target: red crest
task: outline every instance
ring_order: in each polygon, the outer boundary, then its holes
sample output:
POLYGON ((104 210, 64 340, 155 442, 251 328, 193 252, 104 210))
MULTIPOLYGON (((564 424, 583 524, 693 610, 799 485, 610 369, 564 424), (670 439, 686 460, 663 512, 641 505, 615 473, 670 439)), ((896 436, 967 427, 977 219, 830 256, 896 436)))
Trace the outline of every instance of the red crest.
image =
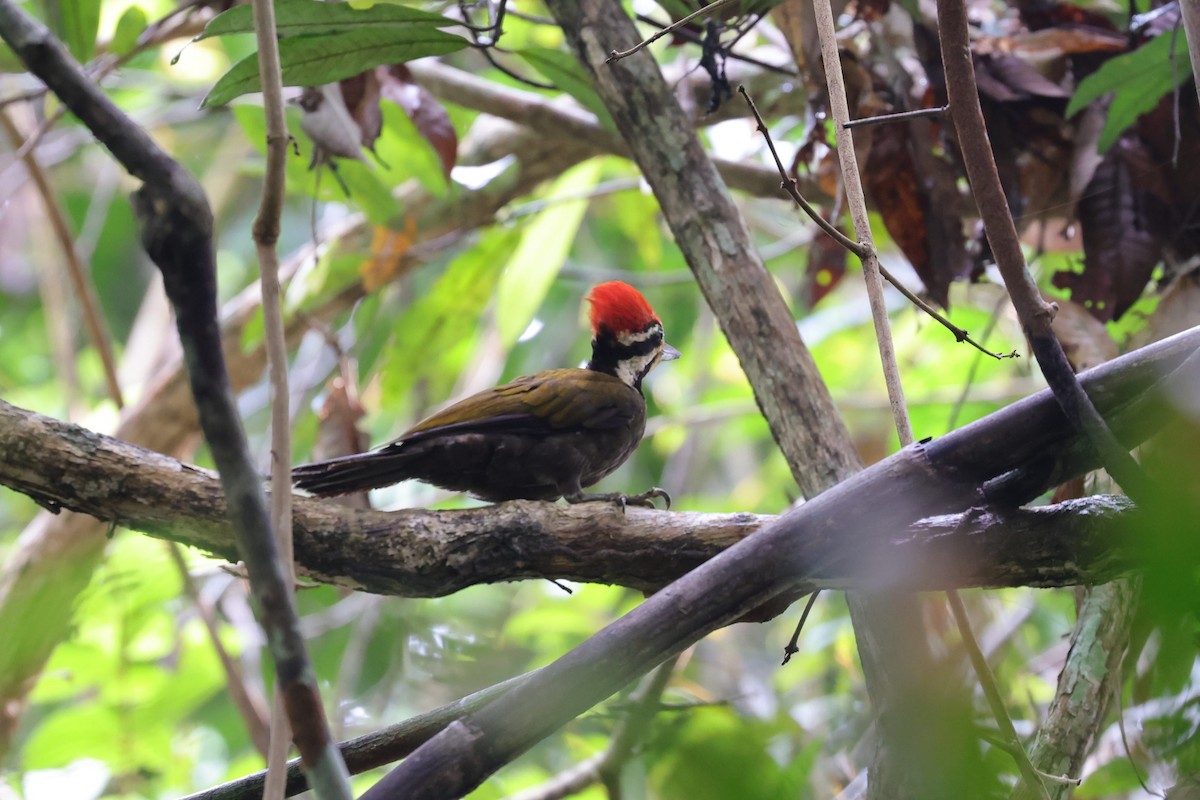
POLYGON ((612 281, 596 285, 585 298, 590 304, 589 317, 594 334, 603 328, 613 332, 628 331, 632 332, 643 331, 649 324, 660 321, 651 306, 639 292, 631 286, 621 281, 612 281))

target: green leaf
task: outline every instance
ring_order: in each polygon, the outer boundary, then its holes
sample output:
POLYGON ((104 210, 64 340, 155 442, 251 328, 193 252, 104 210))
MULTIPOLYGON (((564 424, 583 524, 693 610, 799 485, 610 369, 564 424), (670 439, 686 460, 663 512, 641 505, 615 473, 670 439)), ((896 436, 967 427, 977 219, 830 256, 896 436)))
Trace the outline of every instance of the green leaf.
POLYGON ((394 340, 389 344, 385 365, 381 368, 383 405, 390 408, 400 404, 418 382, 429 380, 433 385, 431 391, 440 403, 442 394, 451 389, 462 364, 448 364, 454 349, 477 334, 484 309, 491 303, 506 256, 512 251, 516 234, 513 229, 495 228, 476 245, 453 260, 431 288, 425 292, 394 321, 394 340))
POLYGON ((21 59, 5 44, 0 41, 0 72, 18 73, 26 71, 26 67, 21 59))
POLYGON ((546 206, 525 229, 520 243, 510 259, 500 279, 497 291, 497 321, 502 343, 507 347, 515 343, 528 326, 567 257, 589 202, 586 195, 598 182, 601 165, 597 160, 590 160, 564 173, 554 184, 544 200, 546 206))
POLYGON ((414 175, 435 198, 445 196, 449 186, 441 161, 436 151, 404 110, 392 103, 382 103, 381 108, 384 124, 381 136, 375 145, 375 153, 379 161, 388 166, 382 170, 382 178, 395 187, 414 175))
POLYGON ((593 87, 592 83, 575 57, 563 51, 538 47, 530 47, 514 51, 517 55, 541 73, 551 82, 597 116, 602 125, 609 128, 614 127, 608 112, 593 87))
MULTIPOLYGON (((322 36, 364 29, 377 29, 383 26, 405 26, 442 27, 460 24, 446 17, 406 6, 379 5, 359 10, 346 3, 315 0, 278 0, 275 5, 277 35, 282 38, 301 36, 322 36)), ((198 39, 234 34, 254 33, 252 7, 243 5, 227 10, 210 21, 198 39)))
POLYGON ((137 43, 139 37, 148 24, 148 19, 144 10, 140 7, 135 5, 127 8, 122 14, 118 21, 109 46, 109 52, 118 55, 124 55, 133 50, 137 43))
POLYGON ((67 46, 73 56, 81 63, 87 62, 94 52, 100 17, 100 0, 47 0, 45 7, 47 21, 52 30, 67 46))
POLYGON ((1110 92, 1114 94, 1098 144, 1100 153, 1106 153, 1125 130, 1143 114, 1154 108, 1163 96, 1174 89, 1176 85, 1191 75, 1190 60, 1186 44, 1181 37, 1162 34, 1134 51, 1114 57, 1080 83, 1069 103, 1066 112, 1068 117, 1073 116, 1093 101, 1110 92))
MULTIPOLYGON (((342 80, 382 64, 396 64, 423 57, 446 54, 463 48, 468 44, 463 38, 425 26, 409 26, 360 29, 328 36, 314 36, 286 39, 280 42, 280 55, 284 86, 318 86, 342 80)), ((241 60, 219 79, 203 103, 204 108, 220 105, 244 94, 260 90, 257 53, 241 60)))

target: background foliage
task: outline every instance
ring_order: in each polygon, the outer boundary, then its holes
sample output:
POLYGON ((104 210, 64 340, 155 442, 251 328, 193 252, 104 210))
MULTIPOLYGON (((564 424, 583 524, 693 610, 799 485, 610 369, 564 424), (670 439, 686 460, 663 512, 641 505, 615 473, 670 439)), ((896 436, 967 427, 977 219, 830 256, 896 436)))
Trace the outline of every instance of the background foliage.
MULTIPOLYGON (((359 423, 373 444, 384 441, 448 399, 533 370, 578 363, 589 353, 579 303, 590 284, 617 276, 643 288, 684 356, 648 380, 649 432, 636 457, 597 488, 634 491, 660 484, 682 509, 776 513, 798 498, 740 369, 630 162, 615 156, 588 157, 507 203, 482 227, 437 217, 437 210, 512 178, 513 155, 493 159, 480 142, 514 136, 493 118, 415 87, 412 76, 385 66, 409 56, 394 34, 381 54, 367 48, 379 24, 284 39, 285 83, 340 80, 383 65, 374 154, 313 170, 314 140, 298 106, 288 109, 297 152, 290 160, 282 249, 297 267, 284 298, 289 318, 313 320, 295 346, 291 373, 297 458, 355 444, 318 414, 335 376, 353 388, 365 412, 359 423), (313 73, 287 73, 289 54, 322 53, 313 73), (448 127, 462 140, 455 163, 448 127)), ((1040 285, 1064 304, 1062 337, 1077 364, 1087 364, 1197 321, 1196 98, 1172 6, 1058 5, 1045 9, 978 2, 980 82, 1001 161, 1040 285)), ((184 573, 165 543, 117 529, 6 744, 0 797, 175 797, 261 768, 204 619, 209 617, 251 696, 262 698, 270 681, 243 584, 201 553, 186 552, 184 573)), ((44 208, 46 200, 16 155, 20 141, 39 131, 35 149, 95 290, 130 407, 152 391, 175 342, 157 278, 139 248, 124 175, 2 50, 0 108, 18 132, 0 159, 0 392, 10 403, 110 431, 120 416, 44 208)), ((687 652, 619 782, 629 798, 832 797, 866 768, 871 719, 847 611, 839 597, 819 601, 793 662, 777 666, 793 619, 726 628, 687 652)), ((316 587, 298 596, 331 719, 345 738, 405 718, 548 662, 639 602, 636 594, 610 587, 524 584, 473 588, 443 599, 397 600, 316 587)), ((257 207, 264 125, 257 99, 234 80, 254 50, 243 19, 187 45, 219 8, 142 0, 87 0, 35 7, 82 61, 120 67, 103 79, 108 92, 201 178, 218 214, 221 296, 232 305, 257 276, 249 226, 257 207)), ((876 231, 888 269, 951 309, 951 318, 997 351, 1023 350, 1019 329, 985 270, 986 249, 957 213, 933 203, 938 186, 956 195, 953 145, 936 133, 931 172, 899 125, 864 133, 876 231)), ((744 213, 867 462, 897 448, 860 279, 783 197, 739 195, 744 213)), ((1186 596, 1139 616, 1122 670, 1128 755, 1115 722, 1101 731, 1076 797, 1141 797, 1199 769, 1196 627, 1186 596)), ((1028 359, 996 361, 964 346, 893 293, 893 322, 916 436, 938 436, 1042 386, 1028 359)), ((1053 692, 1077 606, 1070 590, 969 593, 980 635, 1022 734, 1031 733, 1053 692)), ((536 4, 521 4, 506 17, 500 70, 467 44, 464 30, 409 20, 407 6, 375 5, 442 60, 500 87, 530 88, 513 75, 553 85, 542 97, 571 98, 609 124, 591 88, 536 4)), ((911 78, 928 65, 921 10, 873 2, 846 9, 846 68, 859 79, 858 110, 899 110, 922 96, 882 77, 899 62, 911 78)), ((831 218, 839 220, 820 91, 800 78, 728 59, 728 73, 757 81, 775 138, 831 218)), ((623 707, 620 698, 578 720, 478 790, 476 798, 502 797, 535 785, 604 747, 623 707)), ((766 165, 763 144, 737 100, 709 115, 694 109, 714 155, 766 165)), ((27 496, 0 492, 0 562, 37 536, 37 507, 27 496)), ((654 49, 684 96, 707 95, 714 82, 698 66, 702 48, 681 39, 654 49)), ((266 387, 259 378, 240 395, 243 415, 264 469, 268 461, 266 387)), ((765 18, 737 43, 736 52, 792 69, 778 30, 765 18)), ((375 505, 459 507, 472 501, 411 483, 375 493, 375 505)), ((925 603, 928 636, 942 652, 961 647, 937 597, 925 603)), ((241 330, 243 352, 262 344, 261 315, 241 330)), ((202 442, 193 442, 190 459, 208 465, 202 442)), ((48 625, 32 607, 21 625, 48 625)), ((472 22, 486 24, 486 8, 470 8, 472 22)), ((633 9, 666 20, 661 8, 633 9)))

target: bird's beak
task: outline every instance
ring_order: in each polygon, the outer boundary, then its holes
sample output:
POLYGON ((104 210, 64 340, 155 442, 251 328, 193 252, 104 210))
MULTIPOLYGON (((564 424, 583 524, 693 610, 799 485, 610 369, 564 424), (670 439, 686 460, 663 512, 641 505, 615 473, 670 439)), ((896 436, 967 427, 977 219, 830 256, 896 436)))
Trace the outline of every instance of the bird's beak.
POLYGON ((680 351, 668 344, 664 343, 663 346, 661 361, 668 361, 677 359, 681 357, 680 351))

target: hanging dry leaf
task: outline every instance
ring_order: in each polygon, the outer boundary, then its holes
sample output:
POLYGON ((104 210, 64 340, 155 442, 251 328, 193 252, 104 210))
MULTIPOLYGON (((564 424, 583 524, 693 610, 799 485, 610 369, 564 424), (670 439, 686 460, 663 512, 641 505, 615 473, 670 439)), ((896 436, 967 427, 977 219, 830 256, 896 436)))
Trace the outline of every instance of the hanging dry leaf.
MULTIPOLYGON (((319 426, 312 453, 315 461, 351 455, 363 452, 370 446, 369 436, 358 427, 358 422, 365 414, 356 390, 349 376, 353 371, 346 368, 341 376, 333 378, 328 384, 325 400, 318 414, 319 426)), ((328 501, 354 508, 370 508, 367 492, 360 492, 329 499, 328 501)))
POLYGON ((362 146, 372 150, 382 131, 382 115, 379 104, 380 100, 380 86, 374 70, 369 70, 344 80, 339 84, 347 109, 360 128, 362 146))
POLYGON ((1079 203, 1078 212, 1083 238, 1085 261, 1082 273, 1060 272, 1054 276, 1054 285, 1071 290, 1071 299, 1086 306, 1097 319, 1104 321, 1119 319, 1138 298, 1162 256, 1165 226, 1170 214, 1170 196, 1159 167, 1152 159, 1139 139, 1129 134, 1122 137, 1097 168, 1079 203))
MULTIPOLYGON (((800 292, 799 301, 805 308, 810 310, 837 286, 845 275, 848 253, 842 245, 823 232, 817 231, 806 252, 807 257, 804 279, 800 292)), ((835 227, 844 234, 846 230, 841 223, 835 223, 835 227)), ((821 212, 828 219, 828 212, 821 212)))
POLYGON ((379 80, 381 95, 403 108, 423 137, 431 144, 441 160, 445 174, 449 175, 456 162, 458 143, 457 134, 445 109, 430 92, 416 83, 407 67, 402 64, 376 68, 376 74, 379 80))
POLYGON ((373 231, 370 257, 360 264, 359 271, 364 288, 370 292, 392 280, 398 273, 404 257, 415 243, 417 233, 415 220, 410 216, 405 217, 405 231, 395 231, 379 225, 373 231))
POLYGON ((1068 300, 1058 300, 1059 310, 1052 323, 1052 330, 1061 343, 1072 368, 1077 373, 1111 360, 1119 354, 1119 349, 1105 325, 1078 303, 1068 300))

